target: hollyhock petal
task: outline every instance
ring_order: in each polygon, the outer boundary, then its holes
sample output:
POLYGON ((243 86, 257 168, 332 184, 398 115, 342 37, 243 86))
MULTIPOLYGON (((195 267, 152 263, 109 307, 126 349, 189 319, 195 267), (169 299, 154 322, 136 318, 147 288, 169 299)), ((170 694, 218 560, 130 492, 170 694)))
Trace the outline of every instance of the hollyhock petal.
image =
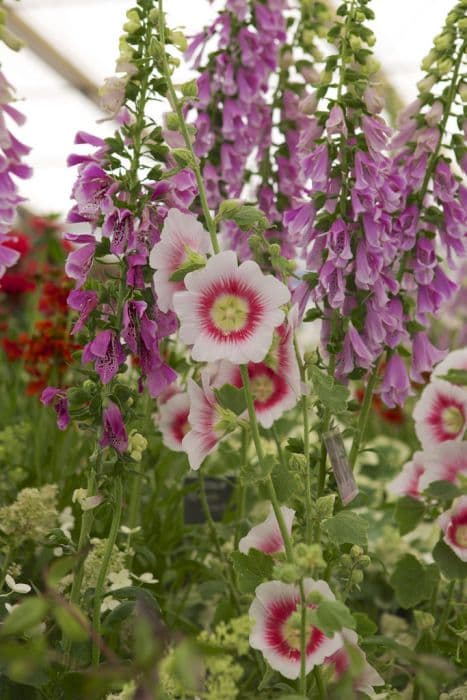
POLYGON ((123 454, 128 449, 128 436, 120 410, 115 403, 109 401, 103 413, 103 434, 100 443, 101 447, 112 446, 119 454, 123 454))
POLYGON ((159 417, 156 425, 162 433, 162 440, 164 445, 173 451, 179 452, 184 451, 182 443, 183 439, 190 428, 188 418, 190 407, 190 400, 188 394, 180 392, 171 397, 164 403, 159 406, 159 417))
POLYGON ((430 448, 448 440, 462 440, 467 424, 467 392, 461 388, 439 379, 434 379, 423 391, 414 409, 413 413, 416 434, 424 449, 430 448))
POLYGON ((420 487, 420 482, 421 478, 425 472, 425 461, 426 453, 420 452, 416 452, 413 456, 412 460, 403 465, 401 472, 390 482, 386 485, 389 492, 398 496, 409 496, 415 499, 420 499, 422 490, 420 487))
POLYGON ((432 483, 436 481, 447 481, 459 485, 460 481, 459 476, 467 477, 467 443, 454 440, 449 440, 432 447, 428 451, 421 453, 416 453, 419 457, 419 461, 423 464, 424 470, 420 477, 418 485, 419 491, 422 492, 432 483))
MULTIPOLYGON (((254 648, 260 650, 266 660, 273 669, 279 671, 285 678, 296 679, 300 674, 300 640, 295 631, 288 624, 293 613, 300 610, 300 593, 298 585, 271 581, 259 585, 255 592, 255 598, 249 609, 249 614, 255 624, 250 636, 250 645, 254 648)), ((325 659, 335 653, 343 644, 342 636, 338 633, 329 638, 318 628, 311 626, 308 632, 306 652, 306 672, 309 673, 315 666, 323 663, 325 659)), ((306 596, 313 591, 319 592, 323 598, 330 600, 336 599, 327 583, 308 578, 303 580, 303 587, 306 596)))
POLYGON ((438 522, 444 534, 443 539, 461 561, 467 562, 467 496, 464 495, 455 500, 451 508, 439 517, 438 522))
POLYGON ((334 665, 334 672, 337 680, 341 679, 351 667, 352 663, 352 658, 355 654, 359 657, 361 664, 361 669, 357 677, 352 677, 352 684, 354 692, 360 692, 371 696, 375 695, 373 686, 385 685, 385 681, 380 675, 368 662, 364 653, 358 645, 358 636, 356 632, 352 630, 344 628, 341 633, 344 641, 344 646, 331 656, 325 659, 325 665, 334 665))
POLYGON ((216 448, 218 443, 223 436, 215 427, 219 419, 218 407, 206 373, 202 373, 203 389, 190 378, 187 386, 190 405, 188 419, 191 429, 183 438, 182 443, 183 450, 187 453, 190 466, 194 470, 198 469, 206 457, 216 448))
POLYGON ((247 261, 238 266, 237 256, 231 251, 226 251, 210 258, 205 268, 185 276, 186 292, 177 292, 174 296, 174 308, 180 319, 180 338, 184 343, 193 344, 192 356, 195 360, 212 362, 223 359, 237 364, 262 361, 271 345, 274 329, 282 323, 285 314, 279 307, 289 301, 290 293, 286 286, 269 275, 265 277, 256 263, 247 261))
MULTIPOLYGON (((247 554, 251 548, 261 551, 267 554, 273 554, 285 551, 285 547, 279 525, 271 505, 269 515, 265 521, 251 529, 247 535, 242 538, 239 542, 238 548, 241 553, 247 554)), ((291 534, 295 511, 285 506, 281 506, 281 512, 289 535, 291 534)))
POLYGON ((446 356, 434 369, 433 374, 434 377, 440 377, 447 374, 451 369, 458 370, 463 370, 467 371, 467 346, 453 351, 446 356))

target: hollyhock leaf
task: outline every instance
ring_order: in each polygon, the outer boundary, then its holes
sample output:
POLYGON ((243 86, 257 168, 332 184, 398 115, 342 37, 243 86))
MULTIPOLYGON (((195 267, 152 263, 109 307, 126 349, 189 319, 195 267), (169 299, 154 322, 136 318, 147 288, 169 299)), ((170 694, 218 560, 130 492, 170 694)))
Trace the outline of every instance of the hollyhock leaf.
MULTIPOLYGON (((69 557, 62 557, 54 562, 53 562, 47 572, 46 579, 47 586, 51 588, 56 588, 63 577, 67 575, 76 565, 76 558, 71 556, 69 557)), ((65 543, 69 542, 65 537, 65 543)), ((63 532, 59 530, 58 533, 63 532)))
POLYGON ((323 529, 327 534, 332 542, 337 545, 346 544, 354 544, 363 547, 367 547, 367 539, 368 523, 364 518, 351 511, 347 511, 343 510, 323 523, 323 529))
POLYGON ((324 632, 330 638, 335 632, 339 631, 343 628, 355 629, 356 623, 350 611, 343 602, 336 600, 323 600, 316 609, 311 612, 310 617, 311 623, 324 632))
POLYGON ((398 525, 400 534, 403 535, 413 530, 422 519, 426 508, 422 502, 408 496, 404 496, 397 501, 394 513, 394 517, 398 525))
POLYGON ((447 544, 441 539, 436 545, 432 552, 434 561, 435 561, 443 575, 450 580, 457 579, 463 579, 467 577, 467 562, 463 562, 447 544))
POLYGON ((304 452, 304 443, 302 438, 292 437, 288 439, 286 447, 287 450, 292 453, 303 454, 304 452))
POLYGON ((463 369, 450 369, 446 375, 439 376, 439 378, 447 381, 453 384, 461 386, 467 386, 467 370, 463 369))
POLYGON ((373 635, 377 631, 378 627, 376 623, 369 617, 365 613, 357 612, 353 612, 353 617, 356 623, 356 631, 360 637, 365 637, 373 635))
POLYGON ((195 261, 197 260, 189 260, 184 264, 183 264, 170 276, 169 281, 172 282, 178 282, 183 281, 187 274, 196 270, 202 269, 205 265, 206 261, 203 256, 203 260, 195 261))
POLYGON ((430 597, 431 590, 430 579, 426 572, 425 568, 412 554, 406 554, 398 561, 395 569, 390 579, 390 583, 395 592, 397 600, 401 606, 406 609, 411 608, 430 597))
POLYGON ((258 550, 251 549, 247 555, 237 552, 232 552, 231 557, 238 581, 238 588, 241 593, 253 593, 259 584, 266 580, 271 579, 273 567, 273 559, 268 555, 258 550))
POLYGON ((225 384, 219 389, 215 389, 214 393, 219 404, 224 408, 232 410, 236 415, 240 415, 247 409, 244 389, 235 387, 229 384, 225 384))
POLYGON ((350 393, 347 387, 337 383, 330 377, 313 365, 311 368, 311 377, 314 389, 319 399, 330 412, 335 415, 346 410, 347 404, 350 393))
POLYGON ((268 460, 264 460, 262 464, 257 464, 254 469, 250 464, 242 466, 240 470, 240 479, 243 484, 250 484, 266 480, 277 464, 271 459, 268 460))
MULTIPOLYGON (((233 220, 242 231, 249 231, 254 227, 258 227, 264 230, 269 227, 269 223, 263 212, 259 209, 250 205, 242 205, 240 208, 227 210, 222 213, 222 218, 224 219, 233 220)), ((221 213, 222 207, 219 213, 221 213)))
POLYGON ((288 501, 297 493, 302 489, 302 483, 299 475, 290 471, 279 462, 274 465, 271 475, 279 501, 284 502, 288 501))
POLYGON ((88 629, 91 627, 89 622, 81 610, 77 607, 68 602, 68 608, 56 607, 53 611, 53 615, 64 636, 68 639, 74 642, 85 642, 89 637, 88 629))
POLYGON ((30 630, 42 621, 46 615, 49 606, 45 599, 40 597, 30 597, 13 610, 4 621, 0 629, 0 636, 3 637, 11 635, 17 635, 30 630))
POLYGON ((450 501, 460 495, 461 493, 460 489, 452 482, 444 480, 438 480, 431 482, 423 492, 425 496, 439 500, 443 500, 450 501))

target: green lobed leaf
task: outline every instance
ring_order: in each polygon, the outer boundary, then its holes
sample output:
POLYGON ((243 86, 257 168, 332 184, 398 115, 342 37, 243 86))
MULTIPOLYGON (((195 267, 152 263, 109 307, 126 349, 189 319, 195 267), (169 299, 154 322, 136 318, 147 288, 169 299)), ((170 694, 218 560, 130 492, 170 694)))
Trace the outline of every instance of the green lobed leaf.
POLYGON ((225 384, 220 389, 214 389, 215 396, 219 404, 224 408, 230 409, 237 415, 241 415, 247 408, 245 395, 243 389, 235 387, 229 384, 225 384))
POLYGON ((273 567, 273 561, 271 557, 258 550, 251 549, 248 554, 243 554, 239 552, 232 552, 231 557, 238 581, 238 588, 241 593, 253 593, 258 585, 264 581, 271 578, 273 567))
POLYGON ((463 562, 445 542, 441 538, 436 545, 433 551, 433 558, 443 575, 449 580, 458 579, 465 579, 467 576, 467 562, 463 562))
POLYGON ((44 598, 36 597, 32 597, 27 599, 12 611, 5 619, 0 629, 0 636, 17 635, 24 633, 42 622, 46 615, 49 607, 47 602, 44 598))
POLYGON ((322 527, 333 543, 337 545, 346 544, 355 544, 363 547, 367 547, 367 540, 368 522, 362 517, 351 511, 342 510, 336 515, 324 522, 322 527))
POLYGON ((354 612, 353 617, 356 623, 356 630, 359 636, 366 637, 375 634, 378 628, 377 624, 367 615, 364 613, 358 612, 354 612))
POLYGON ((311 366, 310 371, 314 390, 322 404, 334 415, 346 410, 348 400, 350 393, 348 388, 334 381, 334 379, 323 372, 315 366, 311 366))
POLYGON ((334 600, 323 600, 311 613, 310 617, 312 624, 324 632, 326 636, 331 637, 338 631, 345 627, 346 628, 355 629, 356 623, 350 611, 342 601, 334 600))
POLYGON ((397 501, 394 513, 394 517, 398 525, 400 534, 403 535, 413 530, 423 517, 426 508, 422 502, 408 496, 404 496, 397 501))
POLYGON ((90 624, 80 609, 69 604, 70 608, 61 607, 57 606, 53 611, 53 615, 64 636, 73 642, 77 642, 77 643, 86 641, 89 637, 88 631, 90 624))
POLYGON ((430 483, 424 491, 424 495, 430 498, 433 498, 437 500, 442 500, 450 501, 460 495, 461 491, 456 485, 451 482, 443 480, 440 480, 430 483))
POLYGON ((406 554, 397 562, 396 567, 390 579, 390 583, 394 590, 399 604, 404 608, 412 608, 420 602, 429 598, 431 593, 431 577, 417 558, 410 554, 406 554))

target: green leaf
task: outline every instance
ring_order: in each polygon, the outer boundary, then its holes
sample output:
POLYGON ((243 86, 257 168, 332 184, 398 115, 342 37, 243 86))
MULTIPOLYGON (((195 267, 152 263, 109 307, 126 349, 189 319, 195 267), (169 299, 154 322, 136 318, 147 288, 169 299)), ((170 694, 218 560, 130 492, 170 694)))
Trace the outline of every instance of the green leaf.
POLYGON ((456 485, 451 482, 443 480, 438 480, 429 484, 427 488, 424 491, 424 495, 428 497, 443 501, 450 501, 460 495, 461 491, 456 485))
POLYGON ((369 617, 364 613, 358 612, 354 612, 353 617, 356 623, 356 630, 359 636, 366 637, 372 635, 376 632, 378 628, 376 623, 369 617))
POLYGON ((335 382, 333 378, 324 373, 315 366, 312 366, 310 370, 314 390, 322 404, 334 415, 346 410, 348 400, 350 393, 348 388, 340 384, 335 382))
POLYGON ((328 535, 330 539, 334 544, 339 545, 346 543, 351 544, 355 544, 363 547, 367 547, 367 539, 368 523, 364 518, 351 511, 343 510, 323 523, 323 529, 328 535))
POLYGON ((250 463, 241 466, 240 471, 240 479, 243 484, 250 484, 264 481, 272 472, 275 467, 275 461, 270 457, 263 460, 262 464, 258 463, 253 467, 250 463))
POLYGON ((394 590, 400 606, 407 609, 413 607, 422 601, 428 599, 431 591, 430 578, 427 574, 423 565, 412 554, 405 554, 397 563, 395 570, 390 579, 390 583, 394 590))
POLYGON ((48 611, 48 604, 43 598, 37 597, 31 598, 26 600, 11 612, 5 619, 0 629, 0 636, 17 635, 24 633, 42 622, 48 611))
POLYGON ((439 376, 440 379, 443 379, 454 384, 462 386, 467 386, 467 369, 450 369, 446 375, 439 376))
POLYGON ((400 534, 403 535, 413 530, 423 517, 426 508, 422 502, 408 496, 404 496, 397 501, 394 513, 394 517, 398 525, 400 534))
POLYGON ((433 557, 441 572, 444 576, 450 580, 457 579, 463 579, 467 577, 467 562, 463 562, 441 538, 433 550, 433 557))
POLYGON ((69 605, 71 609, 57 606, 53 611, 53 615, 64 636, 73 642, 85 642, 89 637, 88 630, 90 626, 89 622, 80 609, 70 604, 69 605))
POLYGON ((320 308, 312 308, 307 311, 303 319, 303 322, 310 322, 314 321, 323 317, 323 314, 320 308))
POLYGON ((72 570, 76 563, 76 557, 71 556, 67 557, 62 557, 53 562, 46 574, 46 583, 51 588, 56 588, 63 577, 67 575, 72 570))
POLYGON ((355 629, 356 623, 350 611, 343 602, 336 600, 324 600, 318 604, 317 608, 312 611, 310 616, 313 625, 324 632, 325 636, 332 637, 334 633, 345 627, 351 629, 355 629))
POLYGON ((229 384, 225 384, 219 389, 214 389, 215 396, 219 404, 224 408, 230 409, 237 415, 241 415, 247 408, 245 395, 243 389, 235 387, 229 384))
POLYGON ((251 549, 247 555, 237 552, 233 552, 231 557, 238 581, 238 588, 241 593, 253 593, 258 585, 264 581, 271 578, 273 567, 273 561, 271 557, 258 550, 251 549))
POLYGON ((240 200, 227 200, 220 205, 218 214, 216 217, 217 220, 233 220, 242 231, 248 231, 255 227, 264 230, 269 227, 269 223, 263 212, 255 206, 242 204, 240 200))
POLYGON ((186 275, 191 272, 204 268, 206 264, 206 257, 193 251, 190 251, 188 259, 183 263, 177 269, 170 277, 170 281, 175 282, 183 281, 186 275))

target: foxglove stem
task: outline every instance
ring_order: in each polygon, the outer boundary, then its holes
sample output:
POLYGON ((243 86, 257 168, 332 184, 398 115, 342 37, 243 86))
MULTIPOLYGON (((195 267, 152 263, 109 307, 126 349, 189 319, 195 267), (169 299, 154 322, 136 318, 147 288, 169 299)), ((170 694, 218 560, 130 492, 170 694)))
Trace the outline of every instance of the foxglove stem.
MULTIPOLYGON (((122 481, 121 476, 116 476, 114 480, 114 503, 112 520, 109 535, 107 542, 98 576, 94 593, 93 614, 93 627, 98 637, 100 637, 101 621, 101 603, 104 587, 108 572, 111 557, 116 541, 120 525, 123 495, 122 481)), ((97 644, 93 643, 92 654, 92 665, 98 665, 100 658, 100 650, 97 644)))
POLYGON ((126 551, 127 555, 129 555, 131 544, 132 531, 136 528, 138 521, 138 510, 140 502, 142 471, 142 462, 140 461, 135 464, 135 472, 133 475, 133 480, 130 497, 128 512, 128 526, 131 532, 128 535, 126 551))
POLYGON ((369 377, 364 396, 356 432, 353 440, 349 457, 349 464, 352 471, 353 471, 358 455, 361 443, 363 442, 364 436, 366 429, 374 391, 378 377, 379 369, 382 358, 380 358, 376 363, 369 377))
POLYGON ((177 114, 181 132, 187 149, 190 153, 191 159, 189 166, 193 171, 196 178, 200 200, 206 224, 211 240, 214 252, 219 253, 219 244, 217 239, 216 226, 210 212, 203 180, 198 162, 187 127, 180 101, 178 98, 172 81, 165 48, 165 21, 163 9, 163 0, 158 0, 159 16, 159 30, 160 40, 163 46, 162 57, 163 71, 167 84, 170 104, 177 114))
MULTIPOLYGON (((304 393, 301 400, 303 419, 303 435, 305 466, 305 502, 306 514, 305 537, 307 544, 311 544, 313 536, 312 527, 312 507, 311 484, 310 457, 310 445, 309 406, 308 394, 304 393)), ((305 368, 299 350, 296 338, 294 338, 294 346, 302 384, 306 387, 306 377, 305 368)))
MULTIPOLYGON (((326 470, 327 450, 323 439, 321 446, 321 451, 318 472, 317 498, 320 498, 324 492, 326 477, 326 470)), ((331 417, 329 409, 325 407, 323 419, 322 434, 324 435, 328 430, 330 425, 331 417)), ((335 355, 331 353, 328 370, 328 374, 333 378, 335 367, 335 355)), ((318 532, 314 539, 319 538, 319 523, 318 526, 318 532)))

